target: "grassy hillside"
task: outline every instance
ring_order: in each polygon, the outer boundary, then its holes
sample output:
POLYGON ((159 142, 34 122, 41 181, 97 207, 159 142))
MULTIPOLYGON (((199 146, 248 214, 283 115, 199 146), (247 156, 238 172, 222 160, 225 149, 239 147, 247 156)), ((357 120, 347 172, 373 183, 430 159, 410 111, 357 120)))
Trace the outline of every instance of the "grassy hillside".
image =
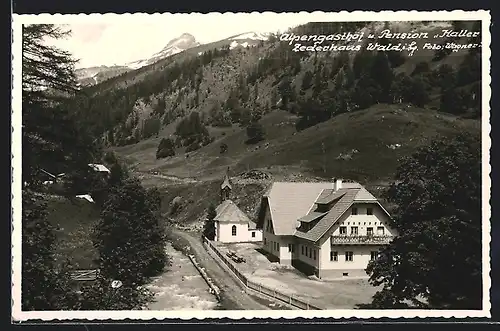
POLYGON ((237 168, 244 168, 247 162, 255 166, 301 164, 308 171, 316 175, 330 177, 334 176, 348 178, 362 182, 370 182, 392 178, 400 157, 409 155, 418 147, 425 144, 431 139, 439 135, 447 136, 463 131, 469 131, 479 135, 479 122, 472 120, 463 120, 456 117, 426 109, 421 109, 404 105, 385 105, 381 104, 362 111, 340 115, 328 121, 300 132, 290 137, 285 137, 278 139, 271 149, 260 149, 252 155, 247 156, 238 162, 237 168))
POLYGON ((342 114, 328 121, 296 133, 294 126, 295 116, 284 111, 277 111, 265 116, 261 122, 266 133, 266 139, 256 145, 245 145, 246 131, 242 128, 236 126, 211 132, 217 138, 213 143, 189 154, 188 158, 180 148, 174 157, 157 160, 155 156, 159 138, 144 141, 138 144, 113 149, 125 158, 140 172, 158 172, 165 175, 214 179, 220 178, 228 166, 236 173, 255 168, 263 168, 279 166, 296 169, 314 176, 329 177, 340 176, 364 182, 370 182, 392 178, 399 158, 408 155, 417 148, 438 135, 446 136, 465 130, 476 134, 480 134, 480 123, 475 120, 463 119, 452 115, 405 105, 390 105, 380 104, 358 112, 342 114), (224 142, 228 147, 227 153, 221 154, 219 147, 224 142))

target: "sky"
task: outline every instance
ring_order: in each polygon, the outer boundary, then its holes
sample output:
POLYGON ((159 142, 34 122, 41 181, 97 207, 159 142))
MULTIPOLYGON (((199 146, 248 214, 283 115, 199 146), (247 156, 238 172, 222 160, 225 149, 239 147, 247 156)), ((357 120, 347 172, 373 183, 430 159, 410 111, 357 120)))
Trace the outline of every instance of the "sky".
POLYGON ((75 68, 84 68, 93 66, 123 64, 134 61, 144 59, 161 50, 170 40, 179 36, 183 33, 191 33, 199 43, 208 43, 246 32, 282 32, 291 27, 306 23, 313 20, 318 20, 318 15, 310 13, 288 13, 278 14, 270 13, 242 13, 234 14, 230 13, 190 14, 164 14, 151 17, 126 17, 117 15, 111 19, 95 19, 64 24, 63 29, 72 31, 72 35, 64 39, 47 42, 69 52, 79 61, 75 68))

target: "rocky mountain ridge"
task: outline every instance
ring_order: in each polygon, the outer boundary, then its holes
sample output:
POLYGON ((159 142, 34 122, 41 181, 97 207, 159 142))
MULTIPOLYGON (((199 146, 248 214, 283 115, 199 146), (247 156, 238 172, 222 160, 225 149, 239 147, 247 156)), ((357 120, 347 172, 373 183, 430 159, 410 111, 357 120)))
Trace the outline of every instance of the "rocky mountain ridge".
MULTIPOLYGON (((126 72, 132 71, 150 65, 184 51, 204 45, 198 42, 194 36, 188 33, 184 33, 179 36, 169 41, 163 49, 147 58, 134 61, 120 65, 106 66, 104 65, 77 69, 76 71, 78 82, 83 86, 89 86, 98 84, 106 80, 120 75, 126 72)), ((270 35, 269 33, 255 32, 248 32, 232 36, 215 43, 229 44, 230 49, 241 47, 245 48, 255 46, 256 42, 267 40, 270 35)), ((203 52, 199 52, 199 56, 203 52)))

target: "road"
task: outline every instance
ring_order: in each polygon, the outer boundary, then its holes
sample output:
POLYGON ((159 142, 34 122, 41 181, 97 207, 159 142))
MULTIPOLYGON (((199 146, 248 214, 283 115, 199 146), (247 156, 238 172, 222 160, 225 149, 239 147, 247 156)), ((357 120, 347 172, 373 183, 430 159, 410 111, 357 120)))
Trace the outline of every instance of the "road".
POLYGON ((199 239, 188 233, 177 229, 172 229, 173 233, 189 242, 193 253, 196 257, 197 261, 203 266, 208 274, 221 290, 226 298, 237 307, 231 307, 231 310, 267 310, 271 309, 270 307, 260 303, 246 293, 241 285, 218 264, 210 255, 206 250, 202 243, 199 239))

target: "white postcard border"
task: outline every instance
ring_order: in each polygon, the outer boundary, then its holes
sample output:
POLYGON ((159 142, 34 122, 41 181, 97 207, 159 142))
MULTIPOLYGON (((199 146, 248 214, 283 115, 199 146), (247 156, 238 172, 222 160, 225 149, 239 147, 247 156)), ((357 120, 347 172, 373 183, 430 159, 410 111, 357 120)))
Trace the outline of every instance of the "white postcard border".
MULTIPOLYGON (((164 13, 146 14, 142 13, 130 14, 74 14, 68 15, 56 14, 22 15, 14 14, 12 24, 12 79, 13 83, 12 96, 12 153, 11 157, 12 175, 12 319, 14 322, 33 320, 53 321, 58 320, 113 320, 117 321, 130 320, 161 320, 165 319, 198 320, 209 318, 251 319, 276 318, 337 318, 406 318, 425 317, 444 318, 491 317, 490 290, 491 285, 490 272, 490 257, 491 227, 489 221, 483 221, 482 231, 483 253, 483 310, 319 310, 266 310, 262 311, 250 310, 224 311, 51 311, 21 311, 21 208, 22 138, 21 133, 22 121, 21 108, 22 92, 21 70, 22 66, 21 51, 21 24, 45 23, 54 24, 107 22, 126 23, 151 23, 157 20, 164 20, 171 15, 258 15, 267 16, 275 14, 271 12, 234 13, 222 12, 203 14, 199 13, 181 14, 164 13)), ((485 10, 473 11, 388 11, 374 12, 362 11, 329 13, 317 11, 308 13, 300 12, 311 16, 310 21, 383 21, 397 17, 397 21, 466 20, 482 20, 482 187, 482 220, 490 220, 491 214, 490 204, 491 192, 490 164, 491 132, 490 116, 491 82, 490 69, 491 48, 491 36, 490 32, 491 18, 490 12, 485 10)), ((279 13, 280 16, 292 13, 279 13)))

